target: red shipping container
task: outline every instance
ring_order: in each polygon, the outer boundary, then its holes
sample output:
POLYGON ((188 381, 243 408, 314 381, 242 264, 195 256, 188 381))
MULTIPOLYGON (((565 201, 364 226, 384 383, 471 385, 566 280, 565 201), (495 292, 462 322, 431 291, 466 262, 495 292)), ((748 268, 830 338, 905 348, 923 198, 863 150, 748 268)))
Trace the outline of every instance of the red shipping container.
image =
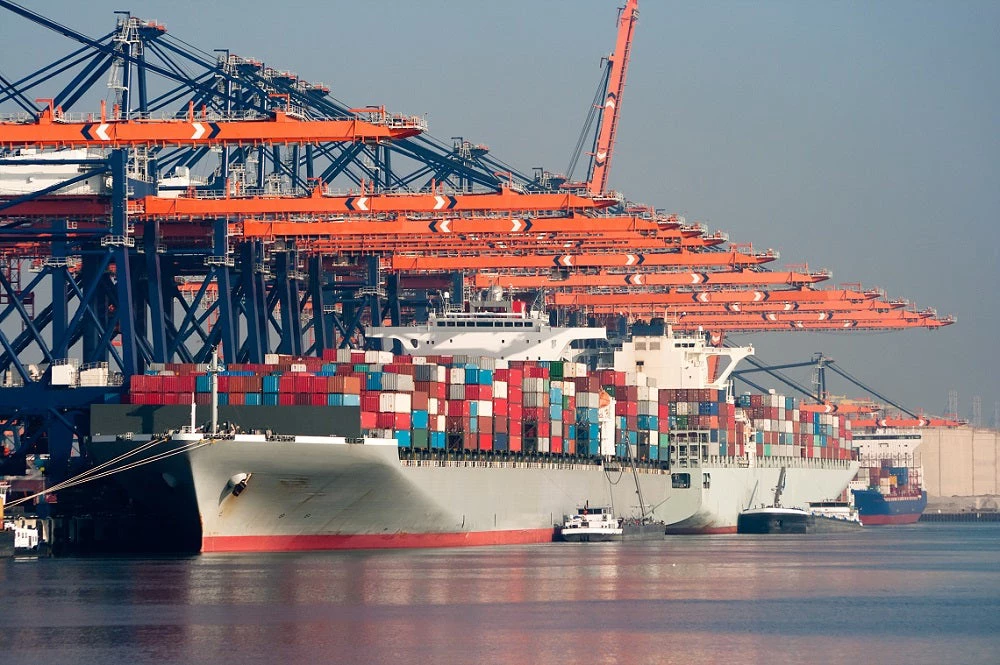
POLYGON ((519 435, 511 434, 509 438, 509 450, 513 452, 520 452, 522 449, 522 437, 519 435))
POLYGON ((381 412, 376 414, 376 427, 383 429, 393 429, 395 421, 394 418, 395 413, 387 412, 381 412))
POLYGON ((378 414, 373 412, 362 412, 360 415, 361 429, 373 429, 377 427, 378 414))
POLYGON ((547 420, 539 420, 537 427, 538 435, 539 437, 546 438, 551 436, 551 422, 547 420))
POLYGON ((512 404, 523 404, 523 392, 522 388, 511 385, 508 388, 508 401, 512 404))
POLYGON ((479 450, 493 450, 493 438, 492 433, 480 433, 478 436, 478 446, 479 450))
POLYGON ((519 421, 523 419, 524 415, 524 407, 518 403, 510 402, 508 406, 508 414, 511 421, 519 421))
POLYGON ((504 416, 508 415, 508 401, 502 398, 498 399, 495 398, 493 401, 493 411, 495 416, 504 416))
POLYGON ((561 436, 552 436, 550 440, 550 452, 555 453, 563 453, 563 441, 561 436))
POLYGON ((469 417, 471 414, 471 404, 469 401, 461 400, 449 400, 446 402, 445 413, 449 416, 454 416, 469 417))
POLYGON ((493 429, 494 433, 498 433, 503 434, 508 432, 509 422, 506 417, 494 417, 493 422, 493 429))
POLYGON ((392 428, 398 430, 409 430, 412 426, 412 418, 410 413, 394 413, 394 420, 392 428))

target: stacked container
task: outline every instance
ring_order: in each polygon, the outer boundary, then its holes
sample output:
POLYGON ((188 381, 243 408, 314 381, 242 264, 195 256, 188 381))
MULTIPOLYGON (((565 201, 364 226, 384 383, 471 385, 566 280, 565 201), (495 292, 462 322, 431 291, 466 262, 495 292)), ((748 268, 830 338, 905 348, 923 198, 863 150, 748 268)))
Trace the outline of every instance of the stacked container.
MULTIPOLYGON (((590 372, 583 364, 568 362, 503 361, 485 357, 394 356, 386 351, 329 350, 323 359, 270 355, 266 364, 231 364, 217 378, 220 405, 298 405, 359 407, 362 430, 369 435, 395 438, 401 447, 414 450, 519 452, 585 456, 614 455, 653 462, 668 461, 674 436, 708 442, 707 454, 741 458, 748 454, 833 459, 850 459, 850 426, 841 415, 824 413, 780 395, 740 395, 734 403, 721 390, 660 388, 640 373, 605 370, 590 372)), ((210 402, 210 386, 205 365, 159 365, 153 374, 134 376, 127 399, 136 404, 181 404, 210 402)))

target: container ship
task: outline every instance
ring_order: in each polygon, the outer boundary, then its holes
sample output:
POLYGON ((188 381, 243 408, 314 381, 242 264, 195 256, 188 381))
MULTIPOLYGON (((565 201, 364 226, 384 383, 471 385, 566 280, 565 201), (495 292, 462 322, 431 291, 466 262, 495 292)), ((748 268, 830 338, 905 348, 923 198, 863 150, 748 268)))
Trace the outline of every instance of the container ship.
POLYGON ((852 497, 864 525, 910 524, 918 521, 927 505, 927 493, 921 486, 922 468, 916 451, 922 440, 921 431, 913 429, 875 428, 869 431, 855 433, 854 438, 861 467, 856 478, 851 484, 852 497))
POLYGON ((98 462, 136 465, 119 476, 140 506, 186 531, 201 552, 482 545, 550 541, 562 519, 588 503, 614 506, 624 517, 638 515, 637 490, 649 506, 647 516, 680 531, 735 531, 738 515, 786 469, 786 496, 791 505, 838 496, 858 469, 835 441, 806 446, 779 443, 769 430, 756 432, 744 412, 765 407, 738 407, 728 388, 728 375, 753 348, 712 348, 702 338, 675 335, 667 326, 639 332, 614 355, 615 368, 592 370, 583 363, 557 359, 572 355, 571 341, 604 338, 603 329, 550 327, 536 312, 449 312, 418 326, 372 328, 370 338, 398 341, 409 354, 341 349, 328 352, 326 359, 271 357, 272 365, 231 365, 214 379, 203 365, 168 365, 155 374, 133 377, 128 404, 93 406, 90 452, 98 462), (214 437, 198 426, 210 407, 213 380, 222 425, 214 437), (473 356, 456 353, 477 349, 493 354, 473 356))

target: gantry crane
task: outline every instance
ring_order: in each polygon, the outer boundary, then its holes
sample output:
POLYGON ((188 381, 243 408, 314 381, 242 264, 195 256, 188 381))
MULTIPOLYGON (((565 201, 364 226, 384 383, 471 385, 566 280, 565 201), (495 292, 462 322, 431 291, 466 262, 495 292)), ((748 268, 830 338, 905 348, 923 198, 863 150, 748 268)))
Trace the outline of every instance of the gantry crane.
POLYGON ((172 37, 163 25, 122 14, 112 32, 96 40, 6 0, 0 7, 77 42, 77 50, 36 72, 2 83, 0 103, 16 104, 23 113, 0 122, 0 168, 67 166, 74 175, 26 194, 0 195, 0 252, 37 270, 16 284, 12 272, 0 271, 0 323, 21 323, 0 329, 0 370, 20 386, 0 393, 0 426, 24 433, 23 450, 47 439, 49 450, 63 456, 85 430, 85 406, 108 397, 108 389, 53 390, 32 364, 51 367, 77 353, 84 362, 108 362, 125 380, 154 362, 201 362, 218 345, 227 362, 262 362, 266 353, 312 354, 363 341, 364 326, 387 319, 396 325, 418 317, 445 292, 499 286, 521 294, 547 293, 547 304, 576 318, 618 325, 622 320, 671 316, 680 328, 705 331, 939 327, 952 321, 869 290, 818 288, 831 274, 803 269, 769 270, 778 252, 730 243, 727 235, 605 192, 638 5, 629 0, 619 17, 617 44, 609 62, 586 186, 563 187, 543 170, 528 177, 496 158, 485 145, 457 137, 446 143, 427 135, 423 119, 389 114, 381 107, 351 108, 332 98, 328 87, 224 50, 216 60, 172 37), (115 97, 112 109, 88 115, 77 110, 101 77, 109 77, 115 97), (95 179, 107 184, 88 194, 65 194, 66 188, 95 179), (45 89, 64 71, 70 80, 55 92, 45 89), (200 180, 181 176, 198 167, 209 173, 200 180), (38 155, 12 153, 16 146, 43 149, 38 155), (65 157, 74 148, 84 156, 65 157))

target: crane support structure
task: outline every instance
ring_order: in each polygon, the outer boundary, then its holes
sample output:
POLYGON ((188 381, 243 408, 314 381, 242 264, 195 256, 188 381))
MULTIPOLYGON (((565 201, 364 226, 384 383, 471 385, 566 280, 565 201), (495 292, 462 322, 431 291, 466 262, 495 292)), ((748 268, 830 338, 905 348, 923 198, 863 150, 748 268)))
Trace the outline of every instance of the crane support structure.
POLYGON ((592 167, 587 183, 587 190, 596 195, 606 191, 624 90, 635 27, 638 20, 638 0, 627 0, 625 7, 620 10, 615 50, 608 60, 609 74, 592 156, 592 167))

